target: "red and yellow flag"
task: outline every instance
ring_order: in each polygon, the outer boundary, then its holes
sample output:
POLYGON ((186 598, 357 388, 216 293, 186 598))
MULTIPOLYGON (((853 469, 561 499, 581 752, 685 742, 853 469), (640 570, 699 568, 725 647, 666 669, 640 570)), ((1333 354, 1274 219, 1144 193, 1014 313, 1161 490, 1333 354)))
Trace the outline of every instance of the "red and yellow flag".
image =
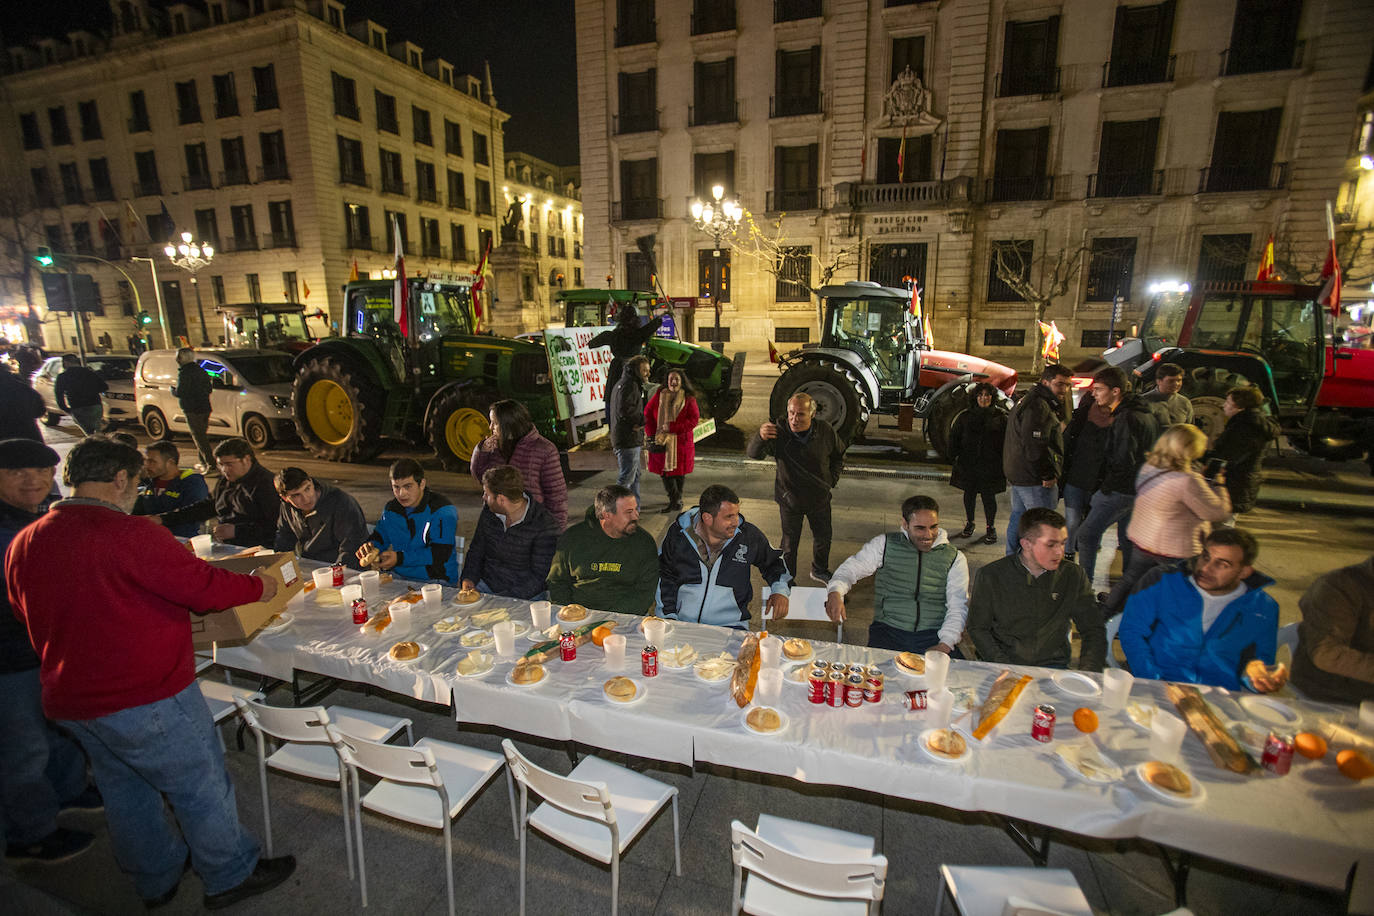
POLYGON ((778 364, 780 361, 780 357, 777 349, 772 341, 768 339, 767 343, 769 352, 769 359, 771 364, 778 364))
POLYGON ((349 282, 356 282, 359 278, 359 271, 356 257, 352 263, 351 271, 349 277, 349 282))
POLYGON ((1256 282, 1271 282, 1277 279, 1274 261, 1274 238, 1272 232, 1268 238, 1262 255, 1256 277, 1256 282))

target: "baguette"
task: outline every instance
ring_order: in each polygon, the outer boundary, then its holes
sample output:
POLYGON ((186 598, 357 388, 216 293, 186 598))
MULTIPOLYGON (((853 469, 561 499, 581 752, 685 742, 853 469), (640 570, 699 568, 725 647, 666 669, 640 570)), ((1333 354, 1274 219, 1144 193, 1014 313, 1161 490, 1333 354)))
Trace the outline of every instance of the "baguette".
MULTIPOLYGON (((538 643, 525 653, 522 658, 535 662, 542 662, 550 660, 560 654, 560 639, 552 639, 538 643)), ((613 621, 604 619, 580 626, 572 631, 576 644, 583 645, 591 641, 593 632, 597 627, 610 624, 614 625, 613 621)))
POLYGON ((1025 687, 1032 679, 1028 674, 1016 679, 1009 670, 1005 670, 997 676, 987 698, 981 706, 979 714, 979 723, 973 734, 974 738, 981 741, 1008 713, 1025 687))
POLYGON ((744 640, 737 657, 736 667, 731 680, 731 694, 740 708, 747 706, 752 700, 757 681, 761 660, 758 650, 758 636, 750 633, 744 640))
POLYGON ((1167 695, 1189 727, 1202 741, 1214 764, 1220 768, 1241 774, 1256 774, 1261 770, 1253 758, 1241 747, 1233 735, 1223 725, 1196 687, 1171 683, 1166 686, 1167 695))

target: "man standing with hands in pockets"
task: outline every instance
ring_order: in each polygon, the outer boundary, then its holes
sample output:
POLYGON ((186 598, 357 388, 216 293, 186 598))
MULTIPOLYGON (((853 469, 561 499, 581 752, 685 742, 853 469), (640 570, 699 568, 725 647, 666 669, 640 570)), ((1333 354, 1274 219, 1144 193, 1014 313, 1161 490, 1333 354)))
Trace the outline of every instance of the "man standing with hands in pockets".
POLYGON ((173 391, 181 407, 199 456, 198 470, 205 474, 214 474, 216 467, 208 434, 208 426, 212 410, 211 403, 212 382, 208 374, 198 362, 192 349, 187 346, 177 350, 178 371, 177 386, 173 391))

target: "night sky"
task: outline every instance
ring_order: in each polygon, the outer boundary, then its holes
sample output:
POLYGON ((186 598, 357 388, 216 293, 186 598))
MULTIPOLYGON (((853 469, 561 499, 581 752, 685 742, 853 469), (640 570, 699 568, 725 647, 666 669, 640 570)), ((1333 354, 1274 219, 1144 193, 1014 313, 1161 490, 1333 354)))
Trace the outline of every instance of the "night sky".
MULTIPOLYGON (((511 116, 506 125, 506 150, 527 152, 560 165, 577 164, 578 154, 573 0, 346 0, 346 20, 370 18, 387 27, 391 38, 405 38, 454 63, 457 70, 483 77, 483 61, 490 61, 495 94, 500 108, 511 116)), ((109 33, 108 4, 102 0, 44 0, 40 3, 11 4, 0 27, 0 42, 6 46, 46 34, 60 35, 75 27, 109 33)))

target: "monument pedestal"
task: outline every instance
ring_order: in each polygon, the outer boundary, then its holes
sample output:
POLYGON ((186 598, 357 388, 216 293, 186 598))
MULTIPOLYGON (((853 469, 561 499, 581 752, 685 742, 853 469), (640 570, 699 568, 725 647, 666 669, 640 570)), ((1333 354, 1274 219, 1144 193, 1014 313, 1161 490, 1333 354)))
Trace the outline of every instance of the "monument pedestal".
POLYGON ((541 289, 538 282, 538 256, 532 249, 516 241, 506 241, 492 251, 489 262, 495 282, 495 299, 485 327, 497 335, 510 336, 541 330, 545 327, 544 310, 539 300, 541 289))

